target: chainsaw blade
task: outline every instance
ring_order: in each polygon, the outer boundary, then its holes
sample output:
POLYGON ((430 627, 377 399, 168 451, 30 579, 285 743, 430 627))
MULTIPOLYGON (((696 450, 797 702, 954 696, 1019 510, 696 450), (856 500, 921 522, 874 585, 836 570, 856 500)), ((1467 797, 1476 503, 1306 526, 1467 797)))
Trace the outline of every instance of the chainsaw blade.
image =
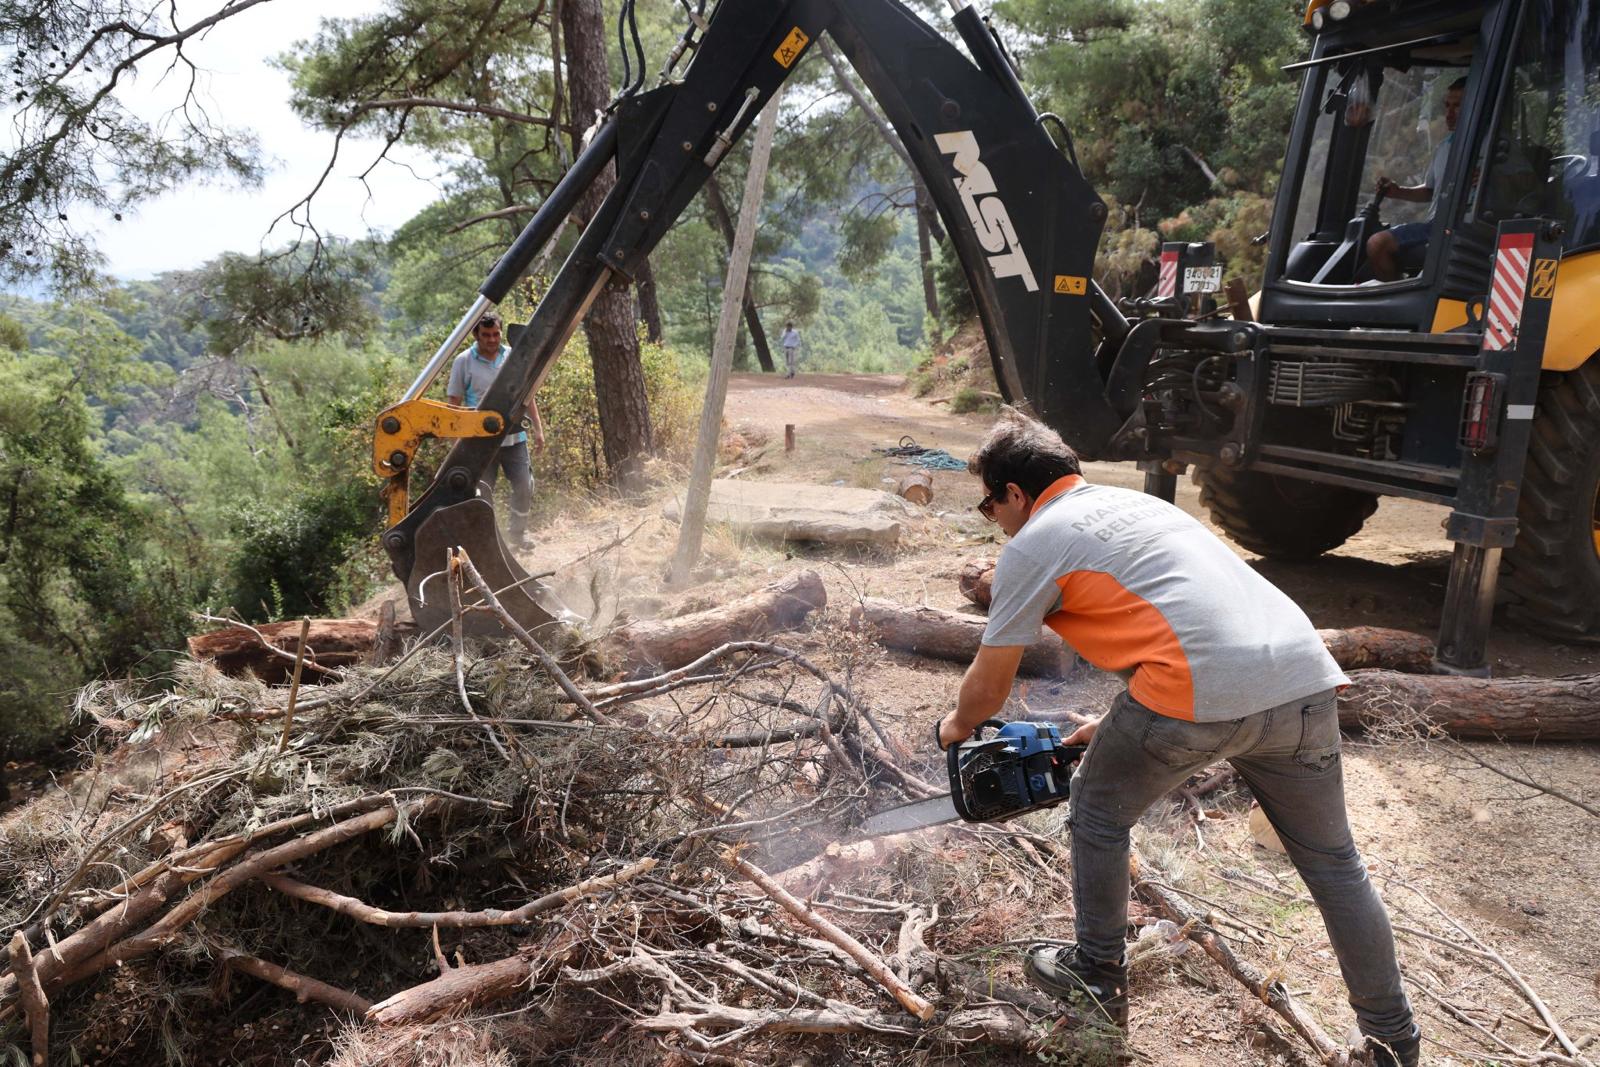
POLYGON ((869 838, 913 831, 954 821, 959 818, 950 793, 903 804, 871 816, 860 825, 853 836, 857 838, 869 838))

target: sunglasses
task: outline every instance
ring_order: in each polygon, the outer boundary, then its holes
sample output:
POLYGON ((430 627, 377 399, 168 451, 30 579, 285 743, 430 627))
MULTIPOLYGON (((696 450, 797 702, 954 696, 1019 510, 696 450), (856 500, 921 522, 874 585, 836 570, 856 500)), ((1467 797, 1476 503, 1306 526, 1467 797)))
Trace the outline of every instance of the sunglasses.
POLYGON ((987 520, 995 521, 994 509, 1004 491, 1000 493, 990 492, 984 496, 976 506, 976 510, 987 520))

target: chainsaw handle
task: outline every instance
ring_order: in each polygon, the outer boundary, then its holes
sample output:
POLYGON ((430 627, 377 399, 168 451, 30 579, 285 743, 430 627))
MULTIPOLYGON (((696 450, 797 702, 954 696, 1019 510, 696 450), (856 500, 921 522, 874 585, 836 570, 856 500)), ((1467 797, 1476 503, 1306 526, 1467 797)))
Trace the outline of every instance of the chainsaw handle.
MULTIPOLYGON (((960 742, 947 746, 942 741, 941 733, 942 719, 934 723, 932 727, 935 741, 935 747, 941 751, 953 751, 960 742)), ((971 740, 980 740, 984 727, 993 727, 997 729, 1004 727, 1006 723, 1002 720, 991 718, 981 723, 973 732, 971 740)))

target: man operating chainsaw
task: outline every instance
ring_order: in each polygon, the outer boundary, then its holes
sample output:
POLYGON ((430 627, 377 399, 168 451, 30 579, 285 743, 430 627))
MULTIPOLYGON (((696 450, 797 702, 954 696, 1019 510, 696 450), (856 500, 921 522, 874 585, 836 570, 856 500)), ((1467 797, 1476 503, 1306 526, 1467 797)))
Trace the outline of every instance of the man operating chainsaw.
POLYGON ((1272 824, 1322 913, 1359 1025, 1380 1065, 1418 1064, 1420 1037, 1401 983, 1389 919, 1351 837, 1344 800, 1335 689, 1347 681, 1302 611, 1188 514, 1152 496, 1084 481, 1076 454, 1047 426, 1008 410, 968 463, 986 490, 977 508, 1010 537, 994 572, 989 619, 979 652, 963 678, 957 708, 938 727, 941 748, 964 740, 1005 705, 1024 650, 1047 625, 1095 667, 1120 674, 1128 683, 1104 717, 1077 730, 1065 743, 1089 745, 1071 779, 1069 813, 1077 941, 1069 947, 1032 946, 1023 966, 1031 982, 1066 1003, 1068 1023, 1126 1028, 1128 1008, 1125 936, 1128 920, 1130 830, 1147 808, 1190 775, 1223 758, 1233 764, 1272 824))

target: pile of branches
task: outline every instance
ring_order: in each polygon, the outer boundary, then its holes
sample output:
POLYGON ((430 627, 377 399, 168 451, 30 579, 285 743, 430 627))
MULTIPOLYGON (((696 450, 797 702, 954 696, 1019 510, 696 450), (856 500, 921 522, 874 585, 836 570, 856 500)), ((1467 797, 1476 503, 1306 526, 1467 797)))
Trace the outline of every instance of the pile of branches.
MULTIPOLYGON (((64 787, 0 819, 0 1054, 35 1064, 197 1062, 489 1067, 523 1062, 716 1064, 786 1062, 800 1055, 850 1062, 943 1062, 976 1052, 993 1064, 1108 1056, 1103 1035, 1062 1026, 1059 1005, 1017 985, 1013 954, 995 948, 1068 928, 1070 913, 1040 914, 1071 898, 1059 808, 1017 824, 849 843, 849 830, 871 811, 940 792, 857 691, 852 679, 877 648, 858 628, 820 628, 801 650, 767 641, 731 641, 666 674, 610 684, 579 683, 563 669, 573 650, 549 649, 512 624, 520 649, 479 652, 460 639, 465 612, 502 610, 465 558, 455 559, 446 578, 456 611, 447 648, 421 640, 391 668, 350 668, 314 687, 272 688, 195 663, 161 696, 107 684, 83 691, 79 711, 99 725, 104 749, 64 787)), ((1260 949, 1263 926, 1231 915, 1140 856, 1131 916, 1145 933, 1129 951, 1137 986, 1150 980, 1153 963, 1195 948, 1251 992, 1252 1018, 1324 1065, 1351 1061, 1290 992, 1285 974, 1256 967, 1237 948, 1260 949)), ((1538 1061, 1589 1066, 1556 1017, 1501 958, 1454 923, 1428 944, 1498 962, 1551 1035, 1538 1061)), ((1179 791, 1202 853, 1206 798, 1228 786, 1216 773, 1179 791)))
MULTIPOLYGON (((842 629, 809 656, 770 642, 734 642, 666 675, 582 688, 525 632, 520 650, 476 655, 458 639, 447 649, 421 643, 388 670, 349 668, 337 681, 283 691, 195 663, 160 697, 110 683, 83 691, 79 711, 99 724, 103 750, 74 781, 0 821, 0 915, 8 947, 0 979, 0 1040, 45 1062, 145 1063, 182 1061, 387 1063, 616 1062, 723 1062, 738 1049, 830 1033, 835 1041, 951 1048, 980 1041, 1030 1055, 1068 1042, 1050 1027, 1053 1004, 965 973, 926 944, 936 910, 859 893, 808 903, 787 887, 832 860, 822 850, 872 809, 939 791, 913 773, 849 681, 869 644, 842 629)), ((458 603, 477 578, 464 558, 450 571, 458 603)), ((893 872, 867 871, 869 881, 894 886, 893 872)), ((941 886, 918 886, 917 899, 939 899, 941 886)))

